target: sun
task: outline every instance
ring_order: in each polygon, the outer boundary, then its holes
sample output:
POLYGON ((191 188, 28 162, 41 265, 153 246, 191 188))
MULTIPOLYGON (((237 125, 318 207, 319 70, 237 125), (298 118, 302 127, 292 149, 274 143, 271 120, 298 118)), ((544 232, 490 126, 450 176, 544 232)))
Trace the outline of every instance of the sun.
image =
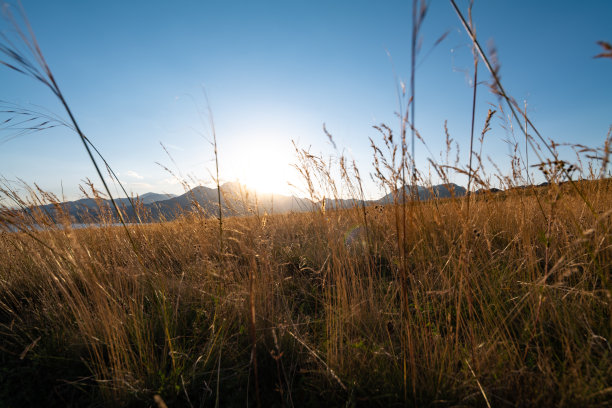
POLYGON ((236 178, 249 189, 261 194, 273 193, 275 194, 290 195, 292 190, 290 184, 295 184, 295 170, 292 165, 293 155, 279 147, 267 145, 259 145, 248 148, 241 154, 236 167, 240 169, 239 174, 236 174, 236 178))
POLYGON ((267 193, 286 194, 289 189, 287 175, 290 169, 289 163, 284 163, 276 158, 267 156, 262 158, 257 162, 250 165, 247 172, 243 177, 243 183, 249 188, 254 190, 259 193, 267 193))

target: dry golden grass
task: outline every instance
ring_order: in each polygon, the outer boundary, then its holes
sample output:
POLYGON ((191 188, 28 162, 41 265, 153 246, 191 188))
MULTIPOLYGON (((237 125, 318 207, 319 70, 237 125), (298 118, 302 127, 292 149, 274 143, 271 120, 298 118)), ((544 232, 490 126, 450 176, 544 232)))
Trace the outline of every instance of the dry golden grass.
POLYGON ((131 246, 122 227, 103 226, 98 228, 2 233, 0 249, 0 318, 1 356, 7 382, 0 387, 1 399, 25 406, 49 398, 57 404, 150 403, 158 393, 169 405, 232 405, 261 398, 263 405, 401 405, 540 405, 599 406, 609 403, 612 379, 610 294, 612 193, 610 180, 578 183, 595 210, 594 214, 567 184, 472 197, 470 216, 466 219, 465 198, 407 204, 406 253, 402 262, 395 223, 404 206, 366 207, 367 231, 361 209, 225 219, 223 248, 219 252, 217 222, 197 216, 187 216, 174 222, 129 226, 137 250, 131 246), (50 374, 34 378, 31 372, 45 369, 50 374), (400 276, 403 261, 407 267, 405 282, 400 276), (253 366, 253 347, 259 365, 253 366), (30 392, 39 388, 50 394, 30 392))

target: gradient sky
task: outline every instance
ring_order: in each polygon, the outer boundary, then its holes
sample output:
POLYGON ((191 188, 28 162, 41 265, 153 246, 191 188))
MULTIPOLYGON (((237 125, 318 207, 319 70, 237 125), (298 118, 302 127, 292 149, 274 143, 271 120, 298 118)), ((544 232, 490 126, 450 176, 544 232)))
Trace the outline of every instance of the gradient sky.
MULTIPOLYGON (((286 181, 298 184, 292 140, 315 153, 336 153, 322 130, 323 122, 334 136, 338 151, 357 161, 363 176, 373 171, 369 138, 381 139, 372 126, 383 123, 398 129, 397 77, 408 83, 410 72, 411 1, 110 1, 23 0, 23 5, 44 54, 83 131, 101 151, 132 193, 152 192, 182 193, 183 188, 158 162, 192 183, 210 184, 214 161, 203 87, 207 93, 216 128, 222 181, 240 180, 256 187, 291 193, 286 181), (163 143, 176 163, 172 162, 159 143, 163 143)), ((562 142, 601 146, 612 123, 612 60, 592 59, 600 50, 596 40, 612 41, 612 1, 475 0, 474 21, 483 46, 494 40, 501 66, 501 77, 507 91, 522 105, 526 100, 529 115, 544 136, 562 142)), ((425 172, 430 150, 437 160, 445 147, 444 122, 460 147, 462 164, 467 163, 471 108, 471 46, 448 0, 432 1, 423 26, 416 78, 416 125, 429 146, 416 145, 416 165, 425 172), (433 49, 434 42, 449 30, 447 38, 433 49)), ((79 197, 78 185, 86 178, 99 182, 77 135, 65 129, 53 129, 0 143, 0 175, 9 180, 21 179, 71 199, 79 197)), ((48 89, 31 79, 0 66, 0 99, 27 107, 39 106, 65 116, 48 89)), ((505 172, 509 171, 510 135, 501 116, 497 116, 482 149, 505 172)), ((483 83, 478 89, 477 129, 481 129, 489 106, 498 102, 483 83)), ((373 198, 383 194, 368 180, 366 193, 373 198)), ((0 29, 10 36, 10 26, 2 21, 0 29)), ((490 80, 481 63, 480 80, 490 80)), ((454 180, 463 185, 466 181, 456 175, 454 180)), ((457 2, 466 11, 468 1, 457 2)))

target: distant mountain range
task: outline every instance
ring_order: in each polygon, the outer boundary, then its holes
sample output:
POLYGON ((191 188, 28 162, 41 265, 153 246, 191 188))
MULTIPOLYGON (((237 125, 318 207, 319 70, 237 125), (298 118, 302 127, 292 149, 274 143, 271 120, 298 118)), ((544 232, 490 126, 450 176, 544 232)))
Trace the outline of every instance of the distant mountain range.
MULTIPOLYGON (((229 182, 221 185, 221 209, 224 216, 246 215, 259 212, 280 213, 306 211, 313 208, 313 202, 307 199, 276 194, 265 194, 257 193, 236 182, 229 182)), ((187 211, 201 212, 205 215, 218 216, 218 189, 198 186, 184 194, 176 197, 154 203, 146 206, 151 212, 152 218, 162 218, 171 219, 187 211)))
POLYGON ((151 204, 157 202, 167 200, 176 197, 176 195, 172 194, 162 194, 150 192, 137 197, 145 204, 151 204))
MULTIPOLYGON (((269 213, 304 212, 323 207, 327 209, 348 208, 364 205, 382 205, 402 202, 404 198, 411 201, 417 196, 420 201, 466 196, 466 188, 453 183, 436 185, 431 187, 415 186, 405 186, 376 200, 336 199, 325 198, 324 201, 314 202, 310 199, 276 194, 258 194, 237 182, 230 182, 221 185, 221 208, 223 216, 234 216, 269 213)), ((121 198, 115 200, 129 222, 138 221, 137 212, 143 222, 154 222, 174 219, 187 212, 198 213, 210 217, 218 217, 218 192, 216 188, 198 186, 179 196, 149 192, 137 197, 132 200, 139 211, 135 211, 129 199, 121 198)), ((29 213, 42 212, 57 222, 62 214, 70 216, 70 222, 76 224, 96 223, 103 219, 109 219, 113 222, 118 222, 110 200, 87 198, 79 200, 31 207, 24 209, 5 209, 0 211, 10 217, 16 212, 29 213)), ((478 195, 499 193, 504 194, 512 190, 520 191, 530 187, 537 188, 547 187, 549 183, 542 183, 537 185, 512 187, 505 191, 494 188, 477 190, 473 194, 478 195)), ((588 183, 588 180, 582 180, 577 183, 588 183)))
MULTIPOLYGON (((197 186, 184 194, 177 196, 169 194, 147 193, 135 198, 134 203, 145 220, 150 221, 171 220, 186 212, 198 212, 206 216, 216 217, 218 213, 218 193, 216 188, 197 186)), ((257 194, 236 182, 229 182, 221 185, 221 208, 224 216, 247 215, 257 213, 279 213, 308 211, 322 206, 323 202, 314 202, 310 199, 276 194, 257 194)), ((466 195, 466 189, 456 184, 443 184, 430 187, 417 186, 414 188, 406 185, 404 195, 400 189, 377 200, 333 199, 325 199, 325 207, 329 209, 338 208, 348 208, 358 205, 388 204, 402 201, 404 196, 409 200, 417 193, 419 200, 428 200, 434 198, 460 197, 466 195)), ((60 203, 59 207, 76 223, 95 223, 103 217, 114 214, 110 200, 87 198, 78 200, 60 203)), ((121 198, 115 200, 130 221, 136 221, 136 212, 127 198, 121 198)), ((50 204, 28 209, 28 211, 39 210, 56 220, 59 215, 58 204, 50 204)))
MULTIPOLYGON (((147 193, 132 199, 124 198, 114 199, 129 221, 137 221, 136 212, 132 205, 132 201, 138 209, 138 214, 147 221, 171 220, 186 212, 198 212, 206 216, 216 217, 218 213, 218 189, 202 186, 198 186, 179 196, 169 194, 147 193)), ((317 206, 310 200, 296 197, 273 194, 257 194, 238 183, 230 182, 221 185, 221 208, 224 216, 232 216, 266 212, 283 213, 293 211, 298 212, 310 210, 317 206)), ((70 215, 74 223, 95 223, 103 217, 114 214, 111 201, 104 199, 85 198, 79 200, 45 205, 29 208, 29 212, 40 211, 57 221, 61 212, 70 215)))
POLYGON ((397 200, 402 203, 404 195, 409 200, 416 194, 419 200, 428 200, 434 198, 441 198, 460 197, 466 195, 466 189, 463 187, 452 183, 447 184, 441 184, 430 187, 416 186, 404 186, 405 194, 400 189, 394 193, 393 192, 386 195, 379 200, 379 203, 384 204, 392 203, 397 200))

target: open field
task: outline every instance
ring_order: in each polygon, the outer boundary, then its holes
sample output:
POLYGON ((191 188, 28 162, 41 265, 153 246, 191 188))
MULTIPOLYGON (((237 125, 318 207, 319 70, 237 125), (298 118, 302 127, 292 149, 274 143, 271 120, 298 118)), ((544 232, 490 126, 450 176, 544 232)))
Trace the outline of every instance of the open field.
MULTIPOLYGON (((147 33, 133 42, 107 28, 131 13, 105 8, 85 13, 73 6, 37 12, 49 35, 70 28, 57 50, 71 49, 62 68, 71 92, 82 92, 75 105, 65 96, 44 55, 23 9, 0 3, 7 30, 0 31, 0 66, 38 83, 59 106, 60 114, 41 106, 0 101, 0 144, 40 132, 57 132, 55 139, 24 143, 22 154, 3 154, 9 171, 63 168, 86 197, 64 203, 64 187, 46 190, 30 178, 0 176, 0 408, 37 406, 230 407, 408 406, 445 407, 612 407, 612 180, 609 168, 612 145, 612 126, 601 148, 592 146, 601 124, 585 114, 606 112, 608 77, 589 82, 600 71, 574 65, 528 58, 532 37, 524 36, 514 68, 536 87, 534 68, 540 63, 550 92, 547 135, 533 124, 526 99, 520 105, 503 87, 496 47, 483 50, 472 19, 473 1, 463 13, 454 0, 447 6, 458 26, 429 41, 433 51, 446 37, 464 33, 467 44, 451 48, 452 70, 463 72, 472 99, 450 104, 454 122, 464 123, 454 141, 446 119, 434 130, 430 114, 452 96, 446 74, 430 78, 430 68, 445 65, 439 60, 418 73, 441 92, 417 115, 416 71, 431 51, 418 58, 429 2, 414 0, 404 16, 393 4, 382 8, 388 17, 411 16, 411 22, 391 23, 364 7, 351 32, 337 27, 359 5, 348 3, 332 14, 332 8, 249 7, 201 8, 132 8, 134 18, 123 19, 125 33, 147 33), (178 59, 198 49, 207 56, 192 71, 218 64, 219 92, 228 95, 227 84, 236 83, 241 92, 225 111, 227 140, 217 136, 211 107, 205 114, 188 93, 205 131, 191 127, 199 137, 182 146, 158 142, 178 171, 159 163, 164 177, 142 176, 134 167, 150 150, 152 124, 178 140, 191 123, 178 104, 143 115, 154 94, 142 92, 163 83, 152 76, 141 88, 122 85, 142 79, 157 66, 167 79, 189 82, 178 59), (314 66, 327 76, 346 49, 379 41, 355 38, 374 22, 389 27, 410 28, 409 39, 399 36, 401 50, 410 50, 408 82, 392 69, 398 102, 392 118, 397 128, 377 120, 372 137, 352 134, 359 121, 370 115, 353 108, 353 101, 380 101, 352 88, 374 78, 366 54, 337 66, 342 75, 354 68, 364 68, 362 77, 312 76, 314 66), (360 136, 367 146, 341 146, 323 124, 332 154, 301 147, 299 132, 310 135, 299 115, 314 116, 300 98, 313 90, 312 106, 326 111, 342 105, 353 115, 333 126, 347 129, 351 143, 360 136), (228 173, 238 168, 260 187, 277 188, 287 154, 277 146, 292 134, 296 178, 286 181, 303 196, 254 195, 228 173), (88 30, 44 18, 48 14, 97 27, 89 42, 118 34, 110 43, 86 43, 64 47, 64 41, 88 30), (148 203, 133 196, 135 188, 174 187, 172 198, 149 190, 148 203), (114 114, 80 108, 108 93, 114 114), (96 180, 77 170, 85 167, 73 150, 72 141, 81 143, 96 180), (179 163, 192 169, 212 165, 211 182, 181 172, 179 163), (115 171, 98 148, 101 142, 122 161, 123 169, 115 171), (488 85, 495 102, 479 101, 478 86, 488 85), (229 141, 230 158, 226 167, 217 145, 229 141), (193 30, 213 27, 208 46, 193 30), (89 71, 87 79, 69 81, 76 71, 89 71), (502 129, 487 151, 492 126, 502 129), (469 68, 454 59, 463 47, 469 68), (350 92, 332 89, 339 81, 350 85, 350 92), (192 141, 203 142, 210 151, 203 155, 192 141), (344 42, 332 45, 334 29, 344 42), (96 131, 89 133, 78 124, 89 123, 96 131), (129 60, 135 54, 137 70, 131 71, 129 60), (263 36, 271 17, 274 29, 263 36), (375 188, 386 195, 372 200, 375 188), (205 50, 217 50, 217 62, 205 50), (157 19, 141 17, 148 9, 157 19), (258 98, 269 94, 274 105, 258 98), (582 119, 569 127, 568 117, 582 119), (150 22, 148 33, 137 25, 150 22), (112 70, 100 62, 116 62, 112 70), (292 29, 304 17, 303 28, 292 29), (484 83, 478 69, 490 77, 484 83)), ((551 35, 547 59, 584 40, 577 38, 591 24, 576 12, 548 4, 537 6, 543 18, 517 10, 536 24, 557 22, 563 35, 570 17, 583 26, 564 42, 551 35)), ((612 59, 612 44, 599 40, 600 54, 587 57, 612 59)), ((180 86, 168 84, 164 97, 179 101, 180 86)), ((29 88, 11 84, 9 93, 27 99, 29 88)), ((514 19, 491 10, 495 24, 514 19)), ((588 11, 594 21, 604 14, 597 6, 588 11)), ((514 24, 506 32, 518 37, 514 24)))
POLYGON ((345 210, 229 218, 224 222, 221 248, 217 220, 193 215, 168 223, 129 226, 129 237, 120 226, 2 234, 0 242, 0 400, 7 406, 151 406, 157 394, 170 406, 406 406, 608 406, 612 398, 612 375, 610 271, 612 267, 611 217, 612 185, 609 180, 576 183, 594 209, 593 213, 568 184, 472 197, 470 213, 466 212, 466 198, 439 200, 345 210), (405 213, 407 229, 400 228, 405 213))

